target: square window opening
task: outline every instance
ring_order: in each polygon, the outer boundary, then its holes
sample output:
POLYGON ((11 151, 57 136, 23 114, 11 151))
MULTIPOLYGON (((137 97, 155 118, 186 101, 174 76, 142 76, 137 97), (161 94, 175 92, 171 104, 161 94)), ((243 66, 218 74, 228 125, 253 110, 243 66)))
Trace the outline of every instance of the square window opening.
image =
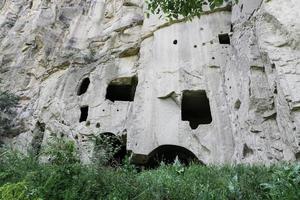
POLYGON ((138 85, 138 79, 135 75, 134 77, 124 77, 115 79, 109 83, 108 88, 107 86, 106 99, 108 99, 112 101, 112 102, 117 101, 127 101, 131 102, 134 101, 135 94, 137 85, 138 85))
POLYGON ((230 45, 230 37, 228 33, 224 33, 226 34, 220 34, 218 35, 219 39, 219 43, 222 44, 226 44, 230 45))
POLYGON ((183 92, 182 103, 181 107, 182 111, 181 113, 182 115, 182 121, 189 121, 191 129, 197 129, 200 124, 210 124, 212 121, 212 119, 210 107, 209 100, 207 97, 206 92, 202 90, 192 91, 188 90, 183 92))

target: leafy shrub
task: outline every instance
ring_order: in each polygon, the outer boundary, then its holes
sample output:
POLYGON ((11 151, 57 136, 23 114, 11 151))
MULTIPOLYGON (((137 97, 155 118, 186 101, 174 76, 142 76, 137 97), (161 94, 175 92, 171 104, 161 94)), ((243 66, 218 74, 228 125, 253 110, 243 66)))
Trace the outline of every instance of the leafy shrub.
POLYGON ((294 200, 299 199, 300 195, 300 165, 295 165, 291 166, 287 165, 282 167, 277 167, 273 169, 273 173, 271 175, 271 179, 269 182, 261 184, 262 187, 266 190, 267 194, 267 196, 271 199, 290 199, 288 200, 296 199, 294 200))
POLYGON ((188 199, 228 199, 232 200, 245 199, 300 199, 299 171, 300 164, 288 165, 277 165, 269 167, 240 165, 232 166, 207 166, 193 165, 186 167, 177 162, 173 165, 163 165, 155 170, 146 170, 138 172, 130 163, 128 159, 124 161, 125 165, 114 168, 107 166, 100 167, 95 164, 83 165, 79 160, 72 142, 61 141, 51 142, 49 147, 44 152, 49 155, 50 161, 46 163, 41 163, 37 157, 31 156, 26 156, 19 153, 6 150, 0 153, 0 197, 5 200, 14 199, 72 200, 117 199, 115 200, 130 199, 146 200, 161 199, 172 199, 177 200, 188 199))
POLYGON ((94 150, 93 161, 96 165, 101 166, 119 166, 123 160, 126 156, 126 148, 119 137, 111 133, 103 133, 93 139, 95 139, 95 146, 94 150))
POLYGON ((0 200, 29 200, 29 198, 27 195, 27 186, 25 182, 19 182, 17 183, 8 183, 0 187, 0 200))
POLYGON ((45 146, 42 152, 43 157, 44 156, 48 156, 49 157, 49 161, 54 165, 63 166, 79 163, 79 159, 77 154, 76 151, 74 142, 61 139, 54 137, 53 137, 48 143, 46 147, 45 146))

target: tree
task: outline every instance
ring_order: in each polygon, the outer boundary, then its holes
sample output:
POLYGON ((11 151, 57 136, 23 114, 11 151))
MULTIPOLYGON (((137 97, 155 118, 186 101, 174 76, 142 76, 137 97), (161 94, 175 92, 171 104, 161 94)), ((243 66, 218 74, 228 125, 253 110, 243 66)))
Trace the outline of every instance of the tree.
POLYGON ((213 10, 218 7, 222 6, 224 3, 228 3, 237 2, 237 0, 146 0, 150 13, 157 14, 161 13, 162 11, 166 16, 167 18, 172 19, 178 19, 180 16, 186 18, 191 19, 194 17, 200 17, 203 12, 203 6, 209 6, 210 9, 213 10))

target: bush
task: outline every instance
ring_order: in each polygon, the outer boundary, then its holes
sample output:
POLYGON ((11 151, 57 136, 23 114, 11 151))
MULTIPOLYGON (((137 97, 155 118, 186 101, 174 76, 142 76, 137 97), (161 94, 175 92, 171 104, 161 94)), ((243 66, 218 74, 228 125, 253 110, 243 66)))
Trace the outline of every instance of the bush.
POLYGON ((290 199, 288 200, 296 199, 294 200, 299 199, 300 195, 300 165, 295 165, 291 166, 288 165, 280 167, 275 167, 272 174, 271 175, 271 179, 269 182, 261 184, 261 185, 265 190, 269 199, 290 199))
POLYGON ((19 182, 17 183, 8 183, 0 187, 0 200, 29 200, 29 198, 27 195, 27 186, 25 182, 19 182))
POLYGON ((100 167, 95 164, 85 165, 81 164, 75 151, 73 142, 57 141, 51 143, 50 147, 43 151, 51 160, 47 163, 41 163, 37 157, 31 156, 27 156, 7 150, 0 152, 0 197, 5 200, 14 199, 72 200, 117 199, 115 200, 128 199, 143 199, 147 200, 160 199, 172 199, 176 200, 189 199, 257 199, 300 199, 300 183, 299 164, 289 165, 280 165, 268 167, 262 166, 249 166, 245 165, 227 166, 207 166, 193 165, 186 167, 177 162, 173 165, 163 165, 155 170, 146 170, 138 172, 126 159, 125 165, 114 168, 107 166, 100 167))

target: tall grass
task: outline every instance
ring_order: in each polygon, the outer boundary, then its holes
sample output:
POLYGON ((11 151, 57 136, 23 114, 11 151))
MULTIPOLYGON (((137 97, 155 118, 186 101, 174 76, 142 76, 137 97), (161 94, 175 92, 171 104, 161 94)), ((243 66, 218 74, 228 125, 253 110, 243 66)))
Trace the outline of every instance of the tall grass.
POLYGON ((249 166, 245 165, 227 166, 207 166, 193 165, 185 167, 177 163, 173 165, 162 165, 157 169, 138 172, 127 160, 124 166, 116 168, 106 167, 96 164, 85 165, 81 164, 76 155, 74 145, 67 142, 68 143, 53 144, 53 148, 49 151, 45 151, 49 159, 48 163, 42 162, 34 156, 26 156, 19 153, 5 150, 0 153, 0 200, 83 200, 110 199, 114 200, 125 199, 149 200, 160 199, 176 199, 180 200, 201 199, 272 199, 300 199, 300 165, 296 164, 292 165, 280 165, 268 167, 262 166, 249 166))

